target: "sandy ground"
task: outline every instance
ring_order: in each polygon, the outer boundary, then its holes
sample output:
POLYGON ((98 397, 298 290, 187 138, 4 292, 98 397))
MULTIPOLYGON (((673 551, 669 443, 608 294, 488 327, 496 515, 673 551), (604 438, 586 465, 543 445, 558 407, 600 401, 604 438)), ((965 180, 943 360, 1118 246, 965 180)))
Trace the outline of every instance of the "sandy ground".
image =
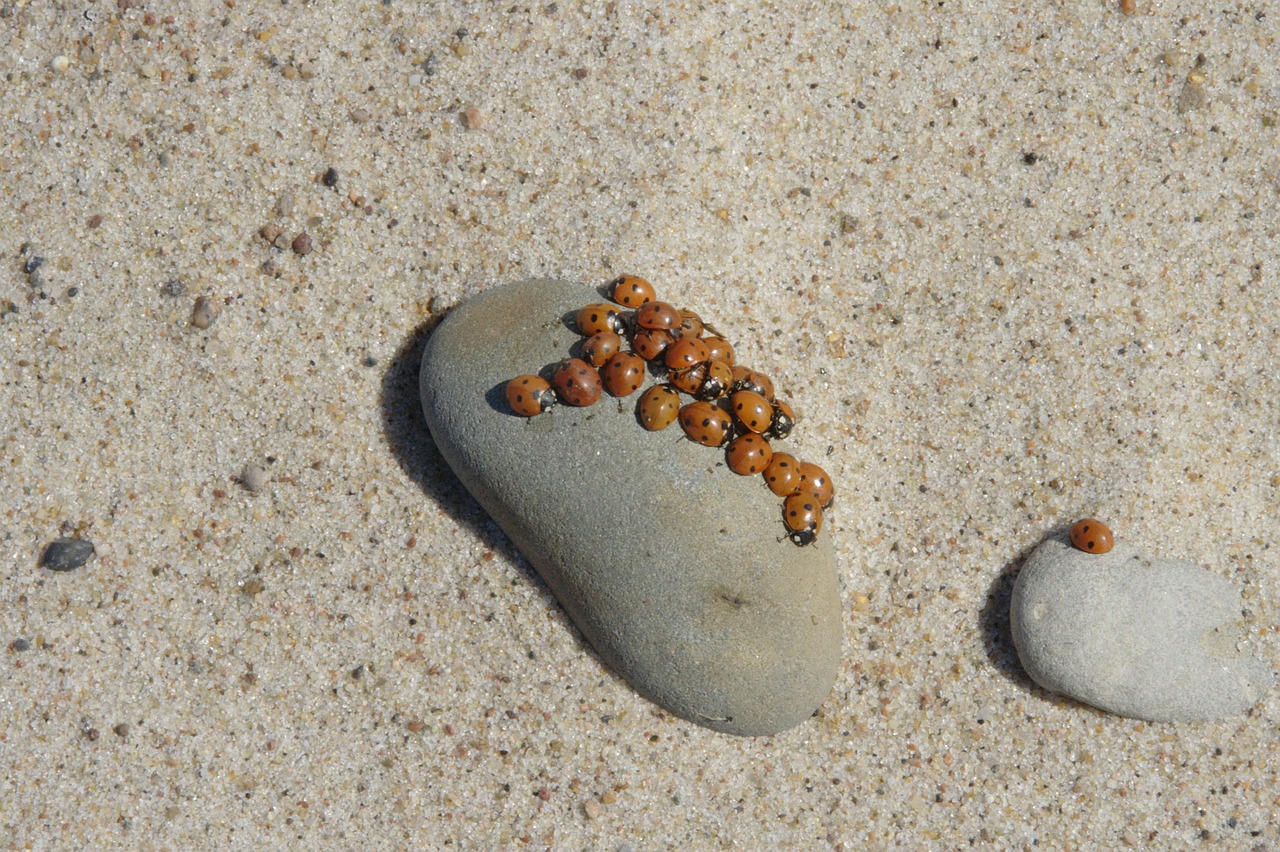
POLYGON ((1242 849, 1280 846, 1276 695, 1219 725, 1144 725, 1048 696, 1020 674, 1007 637, 1007 593, 1022 558, 1047 532, 1089 513, 1148 551, 1195 561, 1239 584, 1257 651, 1275 662, 1280 461, 1280 198, 1280 10, 1272 3, 1036 3, 499 3, 0 1, 0 483, 0 832, 12 847, 590 848, 883 848, 1190 846, 1242 849), (452 305, 490 286, 540 275, 599 283, 626 270, 724 329, 744 360, 772 374, 801 410, 800 449, 825 458, 842 494, 829 521, 845 596, 846 665, 820 715, 787 734, 754 740, 721 736, 660 712, 600 665, 516 552, 441 463, 421 425, 414 373, 426 330, 452 305), (37 567, 40 550, 60 534, 91 538, 98 556, 70 574, 37 567), (222 311, 206 330, 190 322, 199 296, 222 311), (238 481, 247 462, 267 473, 257 494, 238 481))

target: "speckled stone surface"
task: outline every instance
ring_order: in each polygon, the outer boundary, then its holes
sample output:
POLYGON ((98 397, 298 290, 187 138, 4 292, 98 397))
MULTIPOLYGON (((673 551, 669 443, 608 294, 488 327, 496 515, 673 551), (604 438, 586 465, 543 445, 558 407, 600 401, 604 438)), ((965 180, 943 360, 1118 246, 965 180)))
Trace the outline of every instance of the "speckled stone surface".
POLYGON ((1242 616, 1239 592, 1228 580, 1191 563, 1149 556, 1122 542, 1105 554, 1082 553, 1061 537, 1047 539, 1029 556, 1014 585, 1010 608, 1012 637, 1026 672, 1043 687, 1116 714, 1154 721, 1205 721, 1239 714, 1253 706, 1273 681, 1269 666, 1237 650, 1242 616))
POLYGON ((515 416, 502 396, 506 380, 567 358, 582 336, 566 327, 565 317, 601 297, 595 288, 569 282, 534 280, 495 288, 458 306, 430 336, 420 372, 422 404, 432 436, 455 472, 529 559, 600 656, 644 694, 675 713, 713 729, 740 734, 773 734, 803 722, 828 695, 841 658, 840 611, 830 537, 800 548, 785 538, 780 500, 760 478, 735 475, 724 465, 724 452, 687 441, 677 423, 658 433, 644 430, 635 417, 639 393, 578 409, 562 404, 532 419, 515 416))

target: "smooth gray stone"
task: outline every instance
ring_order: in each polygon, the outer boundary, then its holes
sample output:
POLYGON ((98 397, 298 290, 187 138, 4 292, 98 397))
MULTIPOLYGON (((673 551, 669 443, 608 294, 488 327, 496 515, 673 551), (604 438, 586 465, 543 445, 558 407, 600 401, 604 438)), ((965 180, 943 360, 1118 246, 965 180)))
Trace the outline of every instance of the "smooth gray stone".
POLYGON ((1089 554, 1076 550, 1061 536, 1044 541, 1030 556, 1016 579, 1010 606, 1012 636, 1024 669, 1036 683, 1047 689, 1116 714, 1153 721, 1204 721, 1240 714, 1255 704, 1273 679, 1269 665, 1236 651, 1241 618, 1241 598, 1231 582, 1192 563, 1150 557, 1120 542, 1107 554, 1089 554))
POLYGON ((821 705, 834 681, 840 661, 841 617, 829 521, 817 543, 801 549, 784 538, 780 499, 757 477, 736 476, 725 466, 723 452, 687 441, 677 423, 660 432, 646 432, 635 418, 636 394, 618 401, 606 394, 593 406, 577 409, 562 404, 530 420, 511 414, 503 395, 506 380, 563 359, 581 338, 571 327, 578 307, 604 300, 596 289, 580 284, 538 279, 489 290, 454 309, 430 335, 422 362, 419 384, 426 421, 441 452, 457 475, 528 559, 602 658, 644 695, 674 713, 713 729, 743 735, 773 734, 801 723, 821 705))

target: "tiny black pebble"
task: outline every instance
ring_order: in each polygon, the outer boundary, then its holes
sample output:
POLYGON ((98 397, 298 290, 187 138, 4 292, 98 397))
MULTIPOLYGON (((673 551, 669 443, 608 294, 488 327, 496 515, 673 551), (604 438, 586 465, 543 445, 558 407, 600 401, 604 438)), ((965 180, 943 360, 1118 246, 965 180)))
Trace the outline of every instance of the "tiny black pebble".
POLYGON ((1038 155, 1033 152, 1025 152, 1022 158, 1025 165, 1034 165, 1038 160, 1038 155))
POLYGON ((71 571, 84 565, 94 554, 95 550, 93 544, 88 540, 64 538, 56 540, 49 544, 42 555, 40 565, 54 571, 71 571))
POLYGON ((378 362, 376 358, 372 356, 366 356, 363 362, 364 366, 371 368, 376 366, 378 362))
POLYGON ((30 649, 31 645, 30 641, 24 638, 18 638, 11 643, 10 647, 15 652, 24 652, 30 649))
POLYGON ((70 287, 67 291, 66 295, 71 298, 73 298, 78 295, 79 291, 78 287, 70 287))
POLYGON ((23 272, 29 275, 41 267, 45 262, 44 256, 34 255, 26 260, 23 266, 23 272))
POLYGON ((322 180, 323 184, 328 187, 335 187, 339 180, 339 174, 335 167, 329 167, 324 174, 322 180))

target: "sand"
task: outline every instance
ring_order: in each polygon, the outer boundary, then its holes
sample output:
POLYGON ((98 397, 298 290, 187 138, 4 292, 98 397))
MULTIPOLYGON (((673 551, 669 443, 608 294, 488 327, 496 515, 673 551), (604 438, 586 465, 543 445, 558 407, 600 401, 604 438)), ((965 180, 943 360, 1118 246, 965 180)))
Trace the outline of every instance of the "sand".
POLYGON ((1173 3, 993 4, 535 4, 42 2, 0 5, 0 483, 0 828, 12 847, 747 848, 1278 846, 1280 704, 1272 691, 1248 715, 1214 725, 1146 724, 1097 712, 1037 690, 1017 667, 1006 624, 1010 580, 1033 545, 1081 515, 1094 515, 1141 550, 1200 564, 1240 585, 1248 631, 1274 665, 1280 472, 1279 48, 1274 8, 1173 3), (841 498, 827 518, 845 595, 845 667, 820 715, 788 733, 754 740, 721 735, 661 713, 599 663, 516 551, 448 472, 423 429, 414 376, 426 332, 451 305, 495 285, 540 276, 599 282, 625 271, 647 276, 669 300, 701 312, 788 393, 803 418, 792 441, 833 473, 841 498), (69 574, 37 567, 43 546, 64 534, 92 539, 98 555, 69 574), (247 464, 263 468, 256 494, 239 481, 247 464))

